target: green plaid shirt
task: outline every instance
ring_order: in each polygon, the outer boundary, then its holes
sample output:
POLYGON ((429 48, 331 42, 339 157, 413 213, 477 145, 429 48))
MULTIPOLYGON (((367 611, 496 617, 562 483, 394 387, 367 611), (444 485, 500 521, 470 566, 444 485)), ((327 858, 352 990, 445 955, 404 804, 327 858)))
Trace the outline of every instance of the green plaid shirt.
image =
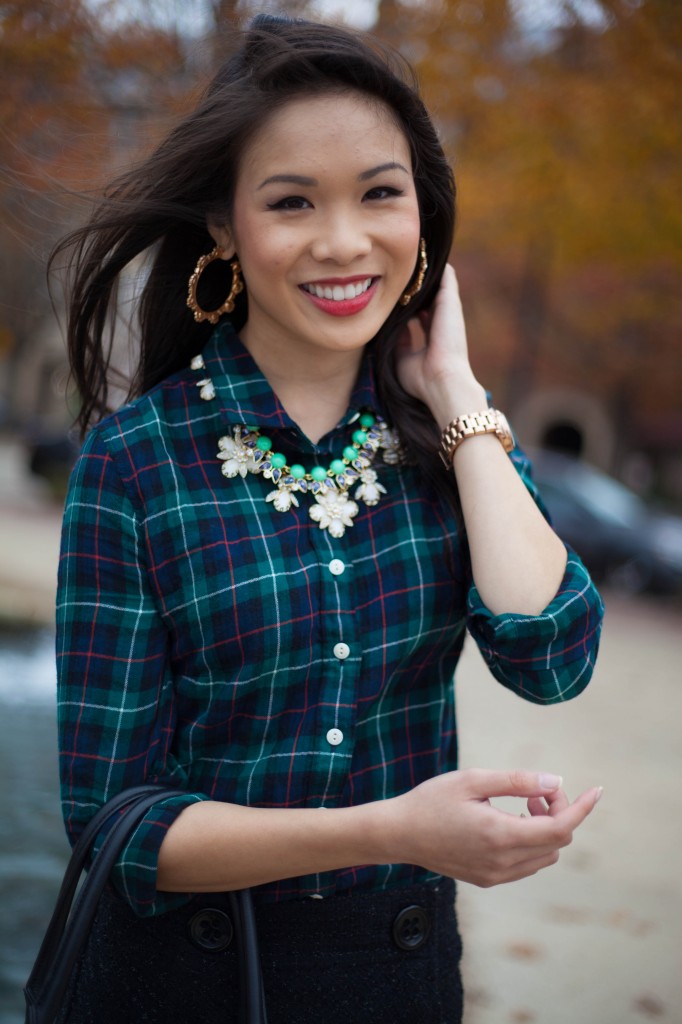
MULTIPOLYGON (((391 797, 457 765, 453 678, 468 627, 496 679, 528 700, 547 704, 572 698, 586 686, 594 665, 602 614, 601 602, 580 560, 571 552, 559 594, 539 616, 491 615, 472 584, 466 541, 455 518, 413 466, 374 464, 386 493, 374 508, 364 505, 345 535, 336 540, 308 517, 309 497, 285 513, 264 500, 273 486, 261 476, 222 477, 217 441, 236 424, 253 424, 274 440, 275 447, 304 464, 326 463, 348 443, 349 423, 359 409, 378 406, 370 362, 366 361, 344 421, 314 446, 295 426, 229 325, 223 323, 206 346, 202 379, 211 377, 217 397, 202 401, 195 371, 180 372, 93 428, 73 473, 65 513, 59 577, 57 646, 59 687, 60 767, 64 816, 72 841, 100 805, 123 788, 146 780, 187 788, 187 798, 159 801, 136 830, 118 862, 114 882, 138 915, 156 914, 187 898, 155 891, 157 853, 167 829, 185 805, 205 798, 261 807, 340 807, 391 797)), ((355 887, 374 890, 411 884, 434 877, 419 867, 401 864, 362 867, 278 881, 257 890, 258 900, 283 900, 355 887)), ((512 457, 528 488, 535 494, 525 457, 517 450, 512 457)))

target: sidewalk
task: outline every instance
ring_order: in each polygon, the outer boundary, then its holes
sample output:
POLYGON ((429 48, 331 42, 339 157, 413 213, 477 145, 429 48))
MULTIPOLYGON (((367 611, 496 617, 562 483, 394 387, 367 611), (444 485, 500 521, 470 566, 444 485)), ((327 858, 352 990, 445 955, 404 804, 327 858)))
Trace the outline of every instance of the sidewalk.
MULTIPOLYGON (((468 643, 458 674, 457 695, 462 767, 525 768, 561 773, 570 799, 591 785, 604 785, 604 796, 555 866, 521 882, 485 890, 460 886, 459 909, 465 941, 464 977, 468 997, 465 1024, 642 1024, 647 1021, 682 1023, 682 886, 679 879, 682 820, 680 723, 682 719, 682 624, 679 607, 647 599, 627 599, 607 593, 602 645, 593 680, 582 696, 567 704, 542 708, 522 701, 491 680, 473 644, 468 643)), ((522 802, 494 801, 519 814, 522 802)))

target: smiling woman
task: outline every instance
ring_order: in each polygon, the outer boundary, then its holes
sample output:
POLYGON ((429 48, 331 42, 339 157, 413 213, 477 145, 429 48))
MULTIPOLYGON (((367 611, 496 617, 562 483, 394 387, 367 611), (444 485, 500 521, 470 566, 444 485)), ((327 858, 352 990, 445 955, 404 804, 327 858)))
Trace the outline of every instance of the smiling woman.
POLYGON ((59 247, 73 256, 68 347, 83 402, 78 422, 89 432, 72 478, 65 512, 58 603, 60 769, 65 823, 74 840, 101 805, 130 786, 153 781, 185 792, 154 804, 123 848, 59 1018, 62 1024, 239 1020, 240 980, 229 890, 252 887, 269 1023, 458 1024, 462 1011, 454 880, 488 886, 525 877, 553 864, 601 795, 594 787, 570 803, 557 776, 523 771, 459 771, 452 681, 468 627, 497 680, 528 700, 547 704, 576 696, 590 679, 598 644, 602 605, 582 564, 555 535, 543 513, 526 460, 471 369, 455 273, 447 263, 454 227, 453 177, 408 67, 368 38, 319 24, 260 16, 211 82, 200 104, 143 164, 119 179, 87 225, 59 247), (129 404, 107 415, 109 351, 106 329, 121 272, 143 252, 152 262, 139 308, 141 352, 129 404), (494 795, 523 796, 528 816, 510 816, 491 806, 494 795))
POLYGON ((296 98, 262 124, 241 156, 230 225, 209 220, 209 229, 227 261, 236 250, 248 288, 249 315, 239 337, 274 388, 286 410, 315 442, 340 421, 359 369, 364 348, 389 318, 414 273, 420 237, 420 218, 408 141, 389 108, 354 91, 296 98), (311 404, 310 385, 315 383, 315 398, 311 404))

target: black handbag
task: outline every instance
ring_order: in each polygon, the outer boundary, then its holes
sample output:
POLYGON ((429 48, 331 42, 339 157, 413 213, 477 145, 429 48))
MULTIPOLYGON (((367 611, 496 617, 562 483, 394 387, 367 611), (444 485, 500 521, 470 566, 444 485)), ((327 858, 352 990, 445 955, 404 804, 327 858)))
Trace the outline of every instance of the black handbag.
MULTIPOLYGON (((132 831, 149 809, 161 797, 185 796, 185 792, 156 785, 141 785, 123 791, 104 805, 86 826, 73 849, 49 924, 24 991, 26 1006, 25 1024, 53 1024, 62 1004, 76 963, 85 946, 101 896, 120 852, 132 831), (76 890, 90 853, 92 844, 104 824, 114 813, 119 815, 95 856, 74 902, 76 890)), ((260 961, 251 892, 247 889, 228 894, 239 946, 242 987, 241 1014, 243 1024, 267 1024, 260 961)))

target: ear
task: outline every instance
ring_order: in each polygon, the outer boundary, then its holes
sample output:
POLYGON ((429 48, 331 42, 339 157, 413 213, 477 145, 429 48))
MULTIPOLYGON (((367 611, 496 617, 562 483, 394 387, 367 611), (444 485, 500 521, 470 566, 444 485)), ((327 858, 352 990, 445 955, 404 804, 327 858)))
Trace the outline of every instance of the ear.
POLYGON ((207 228, 209 233, 218 246, 224 251, 221 258, 227 261, 232 259, 235 253, 235 246, 232 234, 227 224, 218 222, 209 217, 207 220, 207 228))

